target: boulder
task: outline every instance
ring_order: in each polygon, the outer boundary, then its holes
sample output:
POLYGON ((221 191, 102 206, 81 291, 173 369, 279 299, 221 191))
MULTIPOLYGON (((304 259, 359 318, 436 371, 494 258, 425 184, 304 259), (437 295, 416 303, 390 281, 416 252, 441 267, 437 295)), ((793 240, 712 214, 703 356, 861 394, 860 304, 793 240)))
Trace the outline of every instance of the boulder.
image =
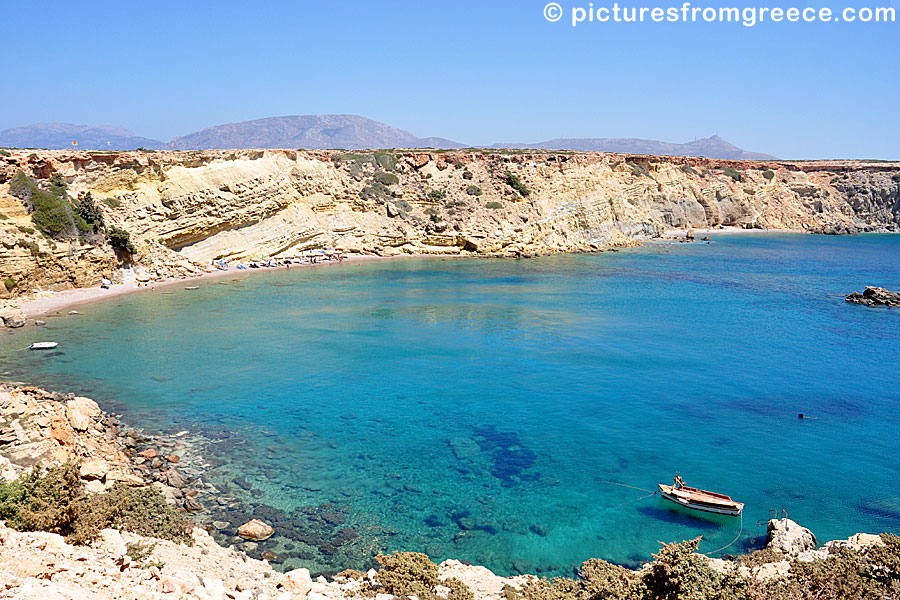
POLYGON ((174 507, 178 506, 178 499, 175 488, 169 486, 159 481, 155 481, 150 485, 159 491, 164 497, 168 505, 174 507))
POLYGON ((189 512, 201 512, 204 510, 204 506, 194 497, 188 496, 184 498, 184 505, 185 509, 189 512))
POLYGON ((109 470, 109 466, 107 462, 101 459, 90 459, 81 464, 79 471, 81 478, 89 480, 100 480, 104 478, 109 470))
POLYGON ((67 416, 73 428, 78 431, 86 431, 93 420, 100 417, 102 412, 96 402, 88 398, 80 397, 76 397, 66 402, 67 416))
POLYGON ((238 535, 244 538, 257 541, 261 541, 267 539, 273 535, 274 531, 272 527, 258 519, 254 519, 240 526, 238 530, 238 535))
POLYGON ((18 310, 8 310, 0 314, 0 319, 5 326, 11 328, 19 328, 25 326, 26 320, 24 313, 18 310))
POLYGON ((847 302, 860 304, 868 306, 891 306, 900 307, 900 292, 893 292, 889 291, 884 288, 867 286, 863 293, 853 292, 846 297, 847 302))
POLYGON ((181 473, 175 467, 170 467, 166 472, 166 480, 167 484, 173 488, 182 489, 186 487, 186 481, 181 473))
POLYGON ((309 570, 304 568, 298 568, 284 574, 279 581, 279 586, 286 591, 302 596, 307 596, 312 588, 312 580, 309 570))
POLYGON ((157 458, 158 454, 157 449, 150 448, 142 451, 138 453, 138 456, 148 459, 152 459, 157 458))
POLYGON ((797 556, 802 552, 816 549, 817 543, 815 536, 810 530, 789 519, 773 519, 769 521, 767 529, 767 540, 766 549, 778 551, 790 556, 797 556))

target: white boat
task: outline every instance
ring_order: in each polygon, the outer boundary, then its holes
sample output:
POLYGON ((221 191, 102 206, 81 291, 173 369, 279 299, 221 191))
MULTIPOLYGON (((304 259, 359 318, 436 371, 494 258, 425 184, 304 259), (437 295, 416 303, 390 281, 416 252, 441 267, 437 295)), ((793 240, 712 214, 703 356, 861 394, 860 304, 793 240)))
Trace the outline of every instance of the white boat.
POLYGON ((741 514, 744 504, 733 500, 726 495, 686 486, 680 476, 676 476, 674 485, 657 484, 662 497, 687 508, 724 515, 737 516, 741 514))
POLYGON ((53 349, 58 346, 58 342, 34 342, 29 347, 30 350, 44 350, 53 349))

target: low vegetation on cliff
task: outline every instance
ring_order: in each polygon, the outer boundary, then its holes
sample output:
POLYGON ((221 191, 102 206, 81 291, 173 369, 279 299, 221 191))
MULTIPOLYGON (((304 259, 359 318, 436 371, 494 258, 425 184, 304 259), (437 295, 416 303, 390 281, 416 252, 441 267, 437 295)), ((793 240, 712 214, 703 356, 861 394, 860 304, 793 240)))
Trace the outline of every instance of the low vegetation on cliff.
POLYGON ((758 577, 760 567, 787 560, 781 553, 764 550, 742 557, 739 561, 723 563, 716 569, 711 561, 696 552, 700 538, 679 543, 665 544, 654 557, 655 561, 640 571, 633 571, 595 558, 584 563, 575 579, 565 578, 533 580, 518 590, 506 587, 507 600, 697 600, 706 599, 729 600, 765 600, 769 599, 796 600, 884 600, 897 598, 900 593, 900 536, 884 534, 880 542, 861 549, 844 547, 828 557, 809 561, 791 560, 784 576, 758 577))
MULTIPOLYGON (((43 189, 23 172, 19 171, 9 185, 10 193, 22 200, 30 212, 32 222, 38 231, 46 237, 59 240, 93 238, 100 241, 105 231, 107 240, 114 249, 130 253, 136 252, 128 232, 115 226, 107 229, 101 208, 97 205, 90 192, 80 194, 74 201, 69 198, 66 184, 62 176, 57 173, 50 178, 47 189, 43 189)), ((18 226, 21 232, 27 233, 22 226, 18 226)))
POLYGON ((166 504, 165 498, 155 489, 147 487, 135 488, 117 484, 104 494, 85 494, 77 468, 69 463, 48 469, 35 468, 12 482, 0 481, 0 519, 5 520, 9 527, 22 531, 46 531, 63 535, 72 543, 84 543, 95 539, 103 528, 115 528, 142 535, 178 542, 189 543, 192 524, 179 513, 166 504))

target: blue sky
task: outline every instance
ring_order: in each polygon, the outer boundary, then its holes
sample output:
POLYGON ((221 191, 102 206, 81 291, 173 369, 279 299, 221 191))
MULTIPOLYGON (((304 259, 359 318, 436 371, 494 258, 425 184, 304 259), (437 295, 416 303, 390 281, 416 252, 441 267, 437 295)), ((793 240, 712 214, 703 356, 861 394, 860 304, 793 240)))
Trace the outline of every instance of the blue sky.
MULTIPOLYGON (((5 74, 0 80, 0 129, 37 122, 110 123, 122 125, 141 135, 164 140, 216 124, 288 114, 352 113, 382 121, 422 136, 440 136, 479 146, 496 142, 534 142, 556 137, 642 137, 677 142, 718 134, 743 148, 789 158, 874 157, 900 159, 900 24, 763 24, 749 29, 738 24, 619 23, 568 25, 570 9, 590 2, 559 0, 567 17, 554 24, 543 19, 545 0, 370 1, 124 2, 120 1, 3 3, 5 74)), ((806 0, 766 0, 766 5, 788 7, 900 6, 893 0, 813 2, 806 0)), ((623 6, 681 6, 680 0, 622 2, 623 6)), ((697 2, 695 6, 749 6, 748 2, 697 2)))

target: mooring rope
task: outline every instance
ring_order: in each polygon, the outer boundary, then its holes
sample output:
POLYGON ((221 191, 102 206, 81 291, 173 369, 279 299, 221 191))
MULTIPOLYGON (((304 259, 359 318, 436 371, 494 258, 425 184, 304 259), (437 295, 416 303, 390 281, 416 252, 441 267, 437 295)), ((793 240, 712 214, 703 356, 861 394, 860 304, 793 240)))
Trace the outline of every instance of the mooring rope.
POLYGON ((741 512, 740 519, 740 530, 737 536, 727 545, 713 551, 704 553, 704 554, 708 555, 717 553, 729 547, 738 541, 742 533, 743 527, 743 515, 741 512))
POLYGON ((612 485, 628 488, 650 493, 650 495, 657 493, 652 490, 644 488, 634 486, 622 483, 610 481, 597 481, 597 483, 612 485))

